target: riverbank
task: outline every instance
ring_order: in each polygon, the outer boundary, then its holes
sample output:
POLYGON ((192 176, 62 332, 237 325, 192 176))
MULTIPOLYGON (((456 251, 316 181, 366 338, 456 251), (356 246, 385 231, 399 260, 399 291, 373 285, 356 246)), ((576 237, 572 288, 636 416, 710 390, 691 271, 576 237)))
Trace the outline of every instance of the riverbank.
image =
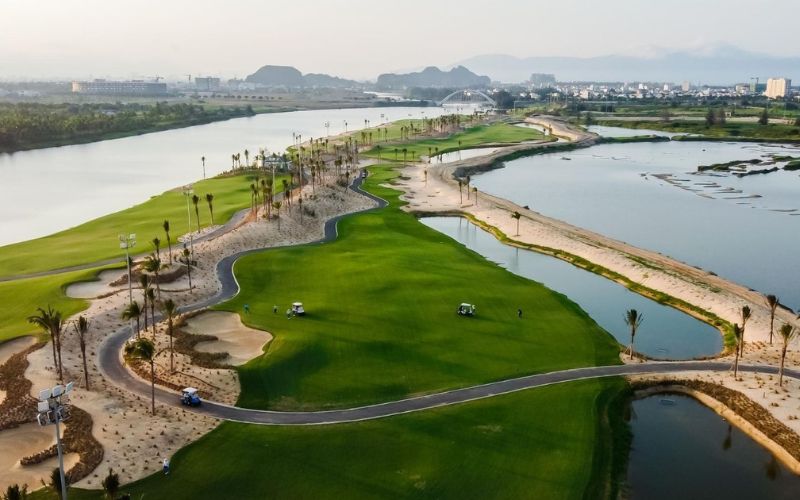
MULTIPOLYGON (((566 146, 533 144, 508 147, 487 156, 443 165, 417 165, 407 167, 399 184, 406 192, 405 198, 409 203, 408 210, 422 214, 456 214, 468 217, 488 228, 506 242, 549 253, 619 281, 633 290, 683 310, 727 332, 730 324, 741 322, 741 307, 748 304, 754 312, 748 324, 746 341, 763 341, 769 337, 769 312, 762 295, 737 284, 652 251, 643 250, 548 217, 532 210, 485 193, 476 194, 459 187, 456 176, 464 182, 469 174, 500 167, 506 158, 566 146), (519 234, 516 228, 517 221, 510 216, 516 212, 520 213, 519 234)), ((570 147, 589 146, 597 141, 597 136, 573 128, 562 122, 537 117, 531 122, 553 127, 554 133, 571 139, 570 147)), ((778 309, 775 323, 795 321, 794 316, 788 311, 778 309)))

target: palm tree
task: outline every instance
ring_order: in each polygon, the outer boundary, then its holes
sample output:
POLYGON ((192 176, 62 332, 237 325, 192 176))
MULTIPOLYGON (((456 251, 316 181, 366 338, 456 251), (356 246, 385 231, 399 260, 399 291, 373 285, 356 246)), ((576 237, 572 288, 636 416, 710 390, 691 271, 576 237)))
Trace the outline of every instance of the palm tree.
POLYGON ((282 205, 283 204, 279 201, 275 201, 272 205, 274 209, 276 214, 276 218, 278 221, 278 230, 280 230, 280 209, 282 205))
POLYGON ((146 332, 148 325, 147 314, 148 292, 151 288, 149 275, 145 274, 141 274, 139 278, 140 284, 142 289, 143 299, 144 321, 144 328, 146 332))
POLYGON ((118 474, 114 473, 113 468, 109 470, 108 475, 102 480, 101 484, 105 492, 106 496, 109 500, 115 500, 120 487, 120 482, 118 474))
POLYGON ((630 355, 630 359, 633 359, 634 344, 635 336, 637 331, 644 319, 643 315, 639 313, 636 309, 629 309, 624 315, 624 319, 625 323, 629 326, 631 333, 631 340, 629 350, 630 355))
POLYGON ((777 296, 771 294, 766 296, 766 301, 768 306, 770 310, 770 333, 769 342, 771 346, 773 342, 774 320, 775 314, 777 307, 779 304, 779 300, 777 296))
POLYGON ((151 378, 151 410, 153 415, 155 415, 155 378, 154 361, 156 354, 155 344, 147 338, 140 338, 126 345, 125 352, 127 356, 144 361, 150 364, 151 378))
POLYGON ((206 176, 205 173, 205 160, 206 160, 205 156, 201 156, 201 160, 203 169, 203 176, 204 180, 206 176))
POLYGON ((137 338, 139 337, 141 309, 137 301, 133 301, 124 309, 122 315, 122 319, 126 320, 135 319, 136 321, 136 330, 137 338))
POLYGON ((153 273, 157 291, 159 300, 160 298, 160 286, 159 273, 161 269, 162 265, 161 259, 159 258, 157 254, 151 254, 145 258, 144 265, 144 270, 150 273, 153 273))
POLYGON ((168 220, 164 220, 163 225, 162 225, 165 233, 168 245, 169 259, 169 264, 172 265, 171 241, 170 232, 170 224, 168 220))
POLYGON ((784 370, 785 358, 789 344, 798 336, 798 330, 790 324, 784 323, 778 332, 783 340, 783 345, 781 349, 781 360, 779 374, 779 387, 782 386, 782 381, 784 370))
POLYGON ((744 305, 741 310, 742 317, 741 334, 741 342, 739 346, 740 351, 740 355, 743 355, 745 340, 744 340, 746 324, 752 313, 748 305, 744 305))
POLYGON ((59 374, 59 380, 63 380, 63 368, 61 362, 61 351, 60 338, 63 327, 63 321, 61 312, 53 309, 48 305, 47 310, 40 308, 37 309, 39 314, 27 317, 28 322, 37 326, 50 335, 52 341, 54 364, 59 374))
POLYGON ((249 167, 249 152, 246 148, 244 151, 245 159, 245 167, 249 167))
MULTIPOLYGON (((152 322, 152 331, 155 342, 156 325, 155 316, 154 314, 156 303, 156 294, 152 287, 149 287, 146 292, 146 295, 150 305, 151 318, 152 322)), ((147 328, 145 324, 145 332, 147 328)), ((145 318, 146 316, 146 310, 145 312, 145 318)))
POLYGON ((183 254, 187 269, 188 280, 189 284, 189 290, 192 294, 191 271, 191 251, 187 248, 183 248, 183 254))
POLYGON ((167 318, 167 323, 169 340, 170 358, 170 372, 174 374, 174 360, 173 337, 173 329, 174 327, 173 320, 177 311, 176 305, 172 299, 168 299, 162 303, 162 311, 167 318))
POLYGON ((90 383, 89 382, 89 377, 86 356, 86 341, 85 337, 87 332, 88 332, 89 322, 85 316, 79 316, 78 320, 72 324, 78 337, 82 357, 85 379, 85 386, 86 390, 89 390, 90 383))
POLYGON ((734 378, 736 379, 738 376, 738 363, 740 355, 741 349, 741 345, 743 342, 743 331, 738 324, 734 324, 732 332, 733 333, 734 341, 735 358, 734 363, 734 378))
POLYGON ((207 193, 205 196, 209 209, 210 213, 211 223, 212 227, 214 224, 213 203, 214 195, 211 193, 207 193))
POLYGON ((515 212, 510 216, 516 220, 516 236, 519 236, 519 226, 521 215, 518 211, 513 211, 515 212))
POLYGON ((192 197, 192 202, 193 202, 196 214, 197 228, 198 233, 200 230, 199 210, 198 205, 200 199, 195 193, 192 197))
POLYGON ((152 241, 152 242, 154 246, 156 255, 160 255, 160 247, 161 241, 158 237, 154 237, 152 241))
POLYGON ((475 205, 477 208, 478 204, 478 191, 477 187, 472 187, 472 192, 474 193, 475 201, 475 205))
POLYGON ((458 182, 460 198, 460 204, 463 204, 463 193, 462 189, 463 187, 463 183, 460 179, 458 182))
POLYGON ((468 195, 468 201, 470 198, 470 194, 469 196, 470 188, 471 176, 467 175, 469 176, 466 176, 465 183, 468 195))

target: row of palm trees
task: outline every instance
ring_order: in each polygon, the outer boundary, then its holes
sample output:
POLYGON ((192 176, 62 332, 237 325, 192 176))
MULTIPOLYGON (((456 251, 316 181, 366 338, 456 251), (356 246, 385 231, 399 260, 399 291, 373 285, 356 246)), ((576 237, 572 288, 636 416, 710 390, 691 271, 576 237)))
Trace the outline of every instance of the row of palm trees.
POLYGON ((30 323, 40 328, 49 336, 52 343, 53 351, 53 360, 56 373, 57 371, 59 381, 63 382, 64 378, 63 373, 63 365, 61 352, 64 338, 65 329, 71 324, 78 340, 81 353, 84 372, 84 386, 88 390, 90 386, 89 376, 86 355, 86 336, 89 330, 89 322, 87 318, 83 316, 79 316, 77 320, 70 322, 66 321, 60 311, 54 309, 48 305, 46 309, 39 307, 36 314, 32 315, 27 318, 30 323))

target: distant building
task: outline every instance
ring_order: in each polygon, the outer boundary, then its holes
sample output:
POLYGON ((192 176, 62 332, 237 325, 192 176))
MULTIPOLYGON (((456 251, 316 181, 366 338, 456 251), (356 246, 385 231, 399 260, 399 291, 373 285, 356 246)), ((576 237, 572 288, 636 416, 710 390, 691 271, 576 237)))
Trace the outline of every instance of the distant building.
POLYGON ((691 89, 691 83, 688 81, 683 81, 682 83, 681 90, 684 92, 689 92, 691 89))
POLYGON ((72 82, 72 92, 82 94, 105 95, 149 96, 155 96, 164 95, 168 92, 166 83, 149 82, 139 81, 117 81, 95 80, 90 82, 82 81, 76 81, 72 82))
POLYGON ((540 88, 550 87, 555 85, 556 81, 555 74, 533 73, 530 78, 530 82, 532 86, 540 88))
POLYGON ((769 98, 775 99, 778 98, 783 98, 790 95, 791 80, 787 78, 769 78, 767 82, 765 95, 769 98))
POLYGON ((208 77, 197 77, 193 80, 195 81, 195 85, 198 91, 215 91, 220 89, 221 83, 220 78, 208 77))

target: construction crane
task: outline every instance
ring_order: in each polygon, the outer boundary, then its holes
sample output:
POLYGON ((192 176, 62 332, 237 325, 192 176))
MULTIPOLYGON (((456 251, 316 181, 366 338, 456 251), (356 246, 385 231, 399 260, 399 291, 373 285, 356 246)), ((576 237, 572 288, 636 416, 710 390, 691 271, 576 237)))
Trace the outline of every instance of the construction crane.
POLYGON ((192 76, 193 75, 189 74, 184 75, 187 76, 188 81, 191 82, 192 80, 192 76))
POLYGON ((750 78, 751 82, 754 80, 755 80, 755 84, 750 84, 752 85, 751 90, 754 93, 758 92, 757 91, 758 86, 759 82, 759 77, 752 77, 750 78))

